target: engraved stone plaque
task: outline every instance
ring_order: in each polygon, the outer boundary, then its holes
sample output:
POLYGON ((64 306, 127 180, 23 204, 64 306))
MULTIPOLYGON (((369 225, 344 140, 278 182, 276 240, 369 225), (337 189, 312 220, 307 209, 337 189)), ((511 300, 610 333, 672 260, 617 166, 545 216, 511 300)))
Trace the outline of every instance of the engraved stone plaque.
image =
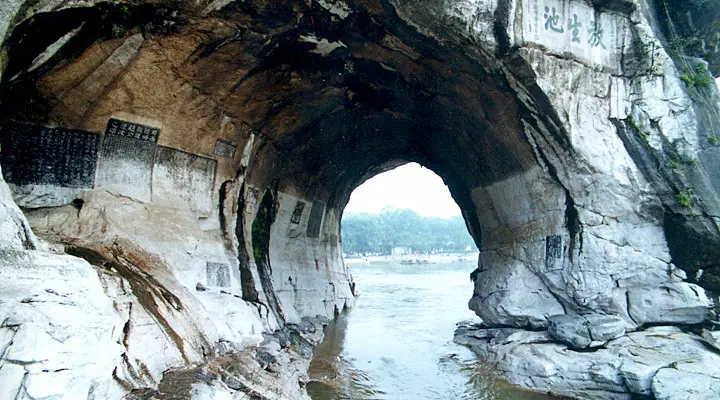
POLYGON ((216 156, 226 158, 233 159, 237 147, 233 143, 226 141, 218 139, 216 142, 214 153, 216 156))
POLYGON ((102 147, 98 170, 97 186, 119 194, 145 201, 151 201, 151 187, 153 162, 159 134, 159 129, 114 119, 109 119, 102 147))
POLYGON ((291 223, 295 224, 299 224, 301 219, 305 204, 305 203, 301 201, 297 201, 295 208, 291 217, 291 223))
POLYGON ((523 42, 532 42, 546 47, 551 51, 561 54, 571 53, 578 58, 596 64, 600 64, 612 68, 617 68, 622 51, 625 42, 629 41, 630 30, 628 26, 628 20, 623 16, 615 13, 599 12, 594 8, 584 2, 568 0, 546 0, 542 2, 530 0, 522 0, 521 4, 524 11, 521 28, 523 34, 518 36, 523 42))
POLYGON ((22 125, 0 126, 0 161, 5 179, 10 183, 17 185, 49 185, 70 188, 93 188, 99 143, 99 136, 85 131, 22 125))
POLYGON ((230 287, 230 277, 229 268, 228 264, 206 261, 206 267, 207 285, 210 287, 223 287, 225 288, 230 287))
POLYGON ((557 259, 562 259, 562 237, 557 235, 546 236, 546 266, 549 268, 553 268, 557 259))
POLYGON ((251 210, 255 209, 259 201, 259 190, 255 188, 249 186, 246 193, 245 202, 247 204, 247 208, 251 210))
POLYGON ((114 119, 110 119, 107 126, 106 133, 118 136, 157 143, 160 132, 158 128, 151 127, 144 125, 114 119))
POLYGON ((325 203, 320 201, 314 201, 310 213, 306 233, 308 237, 312 237, 315 238, 319 237, 320 232, 322 223, 323 215, 325 207, 325 203))
POLYGON ((154 202, 162 202, 166 204, 173 204, 183 207, 188 207, 193 210, 208 213, 212 211, 213 204, 212 196, 217 160, 162 146, 158 146, 155 155, 152 184, 153 189, 152 198, 154 202))

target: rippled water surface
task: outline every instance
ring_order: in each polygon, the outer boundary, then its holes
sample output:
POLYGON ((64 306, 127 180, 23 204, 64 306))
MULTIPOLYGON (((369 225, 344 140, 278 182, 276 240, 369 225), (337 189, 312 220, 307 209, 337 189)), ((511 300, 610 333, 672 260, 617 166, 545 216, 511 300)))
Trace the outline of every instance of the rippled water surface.
POLYGON ((494 378, 491 369, 479 362, 470 350, 451 342, 457 321, 478 319, 466 306, 473 289, 468 275, 474 268, 474 262, 420 265, 387 264, 349 265, 361 294, 354 308, 343 315, 326 330, 326 339, 315 350, 310 372, 311 382, 307 388, 313 400, 348 399, 386 399, 390 400, 413 399, 477 399, 492 400, 527 399, 552 399, 545 396, 514 389, 494 378))

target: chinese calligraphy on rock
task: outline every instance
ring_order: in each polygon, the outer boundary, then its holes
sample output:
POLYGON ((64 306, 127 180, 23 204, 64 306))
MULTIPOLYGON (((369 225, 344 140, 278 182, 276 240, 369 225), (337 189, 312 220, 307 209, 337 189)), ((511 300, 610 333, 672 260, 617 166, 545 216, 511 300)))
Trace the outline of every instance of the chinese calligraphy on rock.
POLYGON ((558 33, 564 33, 564 29, 560 23, 560 16, 556 14, 556 9, 554 6, 551 10, 549 7, 545 7, 545 12, 544 17, 546 20, 545 26, 545 30, 551 30, 558 33))
MULTIPOLYGON (((559 34, 565 34, 566 32, 563 26, 563 16, 557 13, 557 8, 546 6, 543 16, 545 20, 544 29, 548 31, 559 34)), ((607 49, 603 41, 604 30, 602 28, 599 20, 595 19, 594 21, 590 21, 588 25, 586 43, 592 47, 600 47, 603 49, 607 49)), ((578 18, 578 14, 574 14, 568 20, 568 31, 570 32, 572 42, 579 43, 583 43, 581 38, 583 23, 578 18)))

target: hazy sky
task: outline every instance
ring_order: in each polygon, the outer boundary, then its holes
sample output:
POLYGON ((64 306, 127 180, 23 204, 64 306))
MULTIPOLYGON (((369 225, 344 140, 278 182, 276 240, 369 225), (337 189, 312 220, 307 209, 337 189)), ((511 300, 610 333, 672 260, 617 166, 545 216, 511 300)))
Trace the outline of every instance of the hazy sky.
POLYGON ((435 216, 447 218, 460 214, 460 210, 452 198, 442 179, 429 170, 415 163, 410 163, 371 178, 354 191, 345 210, 350 211, 370 213, 378 213, 384 208, 388 206, 401 209, 411 209, 423 216, 435 216))

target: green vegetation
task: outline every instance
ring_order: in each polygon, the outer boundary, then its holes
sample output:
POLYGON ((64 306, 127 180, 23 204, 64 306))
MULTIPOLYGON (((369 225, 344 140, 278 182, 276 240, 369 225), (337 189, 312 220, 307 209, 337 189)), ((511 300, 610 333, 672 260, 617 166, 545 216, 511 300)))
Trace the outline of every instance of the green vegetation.
POLYGON ((423 217, 410 210, 385 209, 379 214, 345 213, 342 222, 342 240, 344 252, 350 254, 367 253, 390 254, 393 247, 402 247, 422 252, 441 251, 464 251, 467 246, 476 249, 473 239, 469 234, 462 217, 458 216, 448 219, 433 217, 423 217))
POLYGON ((713 135, 708 136, 708 138, 709 142, 713 145, 718 145, 720 142, 720 141, 717 136, 713 135))
POLYGON ((113 24, 111 32, 111 35, 113 39, 118 39, 124 37, 126 33, 126 29, 122 26, 115 24, 113 24))
POLYGON ((697 164, 697 160, 694 158, 680 153, 674 150, 669 156, 668 166, 673 169, 679 169, 682 167, 688 167, 692 168, 697 164))
POLYGON ((627 122, 630 127, 638 136, 645 144, 649 144, 649 138, 652 133, 650 130, 642 130, 634 119, 633 115, 628 115, 627 122))
POLYGON ((677 199, 679 204, 684 207, 689 208, 694 199, 694 195, 691 189, 686 189, 682 191, 681 191, 676 195, 676 199, 677 199))
POLYGON ((640 130, 638 125, 637 124, 637 123, 632 115, 628 115, 627 120, 628 124, 636 131, 638 131, 640 130))
POLYGON ((696 94, 698 89, 707 88, 714 84, 714 81, 712 77, 708 72, 706 63, 702 62, 696 66, 694 71, 684 73, 681 75, 681 79, 686 85, 688 89, 688 92, 692 95, 696 94))
POLYGON ((650 56, 653 50, 651 44, 643 42, 639 37, 634 36, 631 42, 630 51, 633 58, 637 61, 639 65, 643 67, 651 62, 651 58, 650 56))
POLYGON ((692 37, 688 37, 676 36, 669 41, 668 47, 673 51, 679 52, 683 52, 687 49, 697 45, 701 43, 700 39, 692 37))

